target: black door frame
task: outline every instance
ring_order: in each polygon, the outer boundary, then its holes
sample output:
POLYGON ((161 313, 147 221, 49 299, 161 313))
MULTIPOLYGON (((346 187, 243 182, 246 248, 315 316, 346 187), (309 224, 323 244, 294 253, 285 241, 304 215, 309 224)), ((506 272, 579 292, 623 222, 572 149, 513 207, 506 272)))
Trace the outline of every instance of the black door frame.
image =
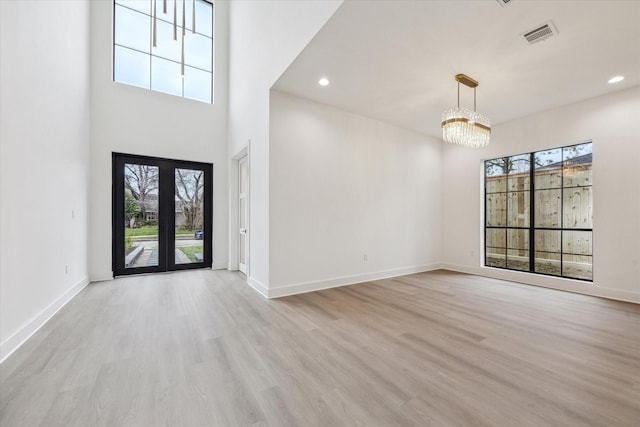
POLYGON ((213 165, 209 163, 196 162, 127 154, 113 152, 112 157, 112 268, 114 276, 182 270, 200 268, 212 268, 212 211, 213 165), (126 163, 157 166, 159 170, 158 209, 158 265, 132 268, 125 268, 124 241, 125 226, 124 221, 124 167, 126 163), (203 258, 202 262, 175 264, 175 169, 185 169, 202 170, 204 174, 203 250, 203 258))

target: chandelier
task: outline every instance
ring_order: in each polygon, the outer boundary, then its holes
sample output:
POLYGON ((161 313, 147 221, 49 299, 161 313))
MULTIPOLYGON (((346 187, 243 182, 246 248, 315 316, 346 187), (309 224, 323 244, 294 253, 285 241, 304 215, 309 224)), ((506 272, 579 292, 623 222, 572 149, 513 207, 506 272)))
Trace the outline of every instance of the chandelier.
POLYGON ((454 77, 458 83, 458 104, 457 108, 452 108, 445 111, 442 116, 442 123, 443 139, 447 142, 469 147, 483 147, 489 144, 491 130, 490 127, 490 122, 488 118, 476 112, 476 89, 478 82, 471 78, 463 74, 459 74, 454 77), (460 108, 460 83, 465 85, 474 89, 474 106, 472 111, 467 108, 460 108))
MULTIPOLYGON (((185 73, 185 51, 186 21, 186 4, 187 0, 182 0, 182 12, 181 35, 181 77, 184 77, 185 73)), ((158 0, 153 0, 152 41, 153 47, 157 48, 157 4, 158 0)), ((173 40, 177 41, 178 32, 177 9, 178 0, 174 0, 173 5, 173 40)), ((191 12, 192 24, 191 33, 196 34, 196 11, 195 0, 192 0, 192 8, 191 12)), ((165 16, 167 13, 167 4, 168 0, 162 0, 163 3, 162 8, 162 12, 165 16)))

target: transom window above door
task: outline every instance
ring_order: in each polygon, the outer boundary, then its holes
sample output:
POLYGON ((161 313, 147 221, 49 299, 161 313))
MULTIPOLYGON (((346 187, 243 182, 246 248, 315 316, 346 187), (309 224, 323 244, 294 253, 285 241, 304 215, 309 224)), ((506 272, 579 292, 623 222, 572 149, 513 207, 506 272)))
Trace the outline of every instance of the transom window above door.
POLYGON ((214 9, 213 4, 205 0, 114 0, 113 61, 113 81, 208 103, 213 103, 213 63, 214 9))

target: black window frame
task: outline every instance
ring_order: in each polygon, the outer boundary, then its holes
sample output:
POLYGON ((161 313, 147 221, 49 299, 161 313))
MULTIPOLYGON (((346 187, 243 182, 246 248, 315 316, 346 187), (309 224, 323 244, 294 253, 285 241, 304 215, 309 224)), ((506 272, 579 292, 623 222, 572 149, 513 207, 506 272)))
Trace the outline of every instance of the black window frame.
MULTIPOLYGON (((483 265, 486 267, 568 279, 582 281, 586 283, 593 283, 593 223, 591 228, 579 227, 565 227, 564 220, 564 211, 565 189, 593 187, 593 180, 589 185, 573 186, 564 186, 565 175, 564 170, 566 160, 561 155, 560 176, 561 181, 558 187, 540 189, 544 190, 560 190, 559 203, 560 210, 558 227, 552 227, 536 226, 536 171, 548 166, 537 166, 534 158, 536 154, 560 149, 563 154, 565 149, 591 144, 591 168, 593 164, 593 141, 585 141, 584 142, 532 152, 505 156, 489 159, 483 161, 484 186, 484 220, 483 265), (508 194, 514 192, 509 190, 509 171, 505 175, 505 190, 488 193, 488 163, 498 160, 528 155, 529 169, 529 190, 517 190, 529 192, 529 209, 528 226, 509 226, 509 205, 508 194), (509 248, 508 230, 522 230, 528 233, 529 269, 525 270, 516 268, 509 268, 508 258, 509 250, 515 248, 509 248), (505 230, 505 242, 504 247, 490 246, 496 249, 504 249, 505 262, 503 266, 488 264, 487 259, 487 230, 505 230), (564 232, 591 232, 591 255, 568 252, 564 251, 564 232), (577 256, 587 256, 591 258, 591 278, 577 277, 564 274, 564 255, 577 256), (487 197, 491 194, 505 194, 505 222, 504 226, 488 225, 488 208, 487 197), (560 269, 560 274, 547 273, 536 270, 535 256, 537 252, 545 252, 559 255, 560 269), (559 232, 560 238, 558 252, 536 250, 536 231, 550 231, 559 232)), ((593 216, 593 203, 590 210, 593 216)))

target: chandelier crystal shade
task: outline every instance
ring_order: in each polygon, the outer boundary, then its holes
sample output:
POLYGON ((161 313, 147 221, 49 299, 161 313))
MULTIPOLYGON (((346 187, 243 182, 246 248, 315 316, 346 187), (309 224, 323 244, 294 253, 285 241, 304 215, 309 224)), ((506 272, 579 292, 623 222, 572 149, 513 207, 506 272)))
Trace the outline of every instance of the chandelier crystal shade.
POLYGON ((483 147, 489 145, 491 131, 490 126, 490 122, 488 118, 476 112, 476 89, 478 82, 463 74, 458 74, 455 78, 458 83, 458 106, 447 110, 443 113, 442 120, 443 139, 447 142, 475 148, 483 147), (465 85, 474 89, 474 109, 472 110, 460 106, 459 97, 460 82, 465 85))

